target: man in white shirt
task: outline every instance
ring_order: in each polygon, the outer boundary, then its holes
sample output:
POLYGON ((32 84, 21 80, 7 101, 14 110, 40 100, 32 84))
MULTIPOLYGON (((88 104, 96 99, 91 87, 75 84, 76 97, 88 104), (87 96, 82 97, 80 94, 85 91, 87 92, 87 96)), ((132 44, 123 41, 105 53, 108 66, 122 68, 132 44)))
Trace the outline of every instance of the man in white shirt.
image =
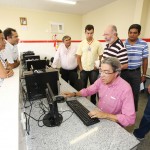
POLYGON ((55 54, 54 60, 52 64, 53 69, 54 68, 57 68, 59 61, 61 65, 60 71, 61 75, 61 76, 66 82, 70 81, 69 82, 73 87, 75 81, 78 77, 77 72, 77 65, 76 52, 77 48, 71 44, 71 37, 67 35, 63 37, 62 40, 63 43, 61 44, 55 54))
POLYGON ((6 46, 4 52, 4 54, 5 60, 6 58, 9 64, 10 67, 11 65, 11 68, 15 68, 19 66, 20 62, 18 58, 19 54, 18 56, 18 50, 17 45, 19 41, 18 35, 15 29, 9 28, 8 28, 3 31, 6 42, 6 46))

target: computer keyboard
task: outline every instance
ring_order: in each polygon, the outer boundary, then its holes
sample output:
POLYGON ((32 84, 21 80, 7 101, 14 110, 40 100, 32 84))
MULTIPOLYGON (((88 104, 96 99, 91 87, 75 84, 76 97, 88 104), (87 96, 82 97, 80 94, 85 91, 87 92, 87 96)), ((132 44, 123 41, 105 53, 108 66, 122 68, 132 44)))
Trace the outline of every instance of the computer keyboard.
POLYGON ((89 126, 99 122, 101 121, 97 118, 92 118, 88 115, 89 111, 89 110, 84 107, 79 101, 75 100, 70 100, 72 101, 66 101, 66 102, 68 105, 74 112, 81 120, 86 126, 89 126))

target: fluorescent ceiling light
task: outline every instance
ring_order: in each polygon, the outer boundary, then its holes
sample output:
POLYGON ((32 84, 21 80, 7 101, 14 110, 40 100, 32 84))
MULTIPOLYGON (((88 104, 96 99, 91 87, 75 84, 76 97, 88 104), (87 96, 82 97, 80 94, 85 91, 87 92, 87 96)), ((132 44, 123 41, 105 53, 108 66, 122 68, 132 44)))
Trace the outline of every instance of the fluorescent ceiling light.
POLYGON ((66 0, 50 0, 50 1, 62 3, 70 4, 75 5, 76 3, 76 1, 66 0))

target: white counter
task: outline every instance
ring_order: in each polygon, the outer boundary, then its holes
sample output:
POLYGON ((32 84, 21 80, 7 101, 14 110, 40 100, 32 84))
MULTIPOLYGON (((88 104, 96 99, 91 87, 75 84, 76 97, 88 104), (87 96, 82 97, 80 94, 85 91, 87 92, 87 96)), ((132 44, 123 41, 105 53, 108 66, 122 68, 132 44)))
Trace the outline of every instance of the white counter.
MULTIPOLYGON (((71 113, 72 112, 68 112, 65 110, 70 110, 70 109, 65 102, 63 103, 59 103, 58 106, 58 110, 61 111, 66 111, 66 112, 62 114, 63 118, 63 122, 65 120, 67 120, 61 124, 60 126, 54 127, 50 127, 42 126, 44 127, 39 127, 37 122, 31 118, 30 119, 30 133, 26 137, 27 149, 30 150, 85 150, 102 150, 100 149, 107 150, 117 150, 115 149, 122 150, 127 150, 134 149, 139 143, 139 141, 132 135, 126 131, 126 130, 116 123, 105 119, 100 119, 100 123, 90 126, 85 126, 79 118, 74 114, 70 117, 71 113), (70 118, 68 120, 65 119, 70 118)), ((34 101, 34 103, 32 106, 31 116, 37 119, 41 116, 42 113, 40 108, 39 107, 39 101, 34 101)), ((90 110, 91 110, 96 107, 88 100, 86 98, 80 97, 81 98, 77 98, 84 106, 90 110)), ((71 92, 75 91, 70 85, 65 82, 66 81, 60 80, 61 84, 60 88, 61 92, 67 91, 71 91, 71 92)), ((29 113, 31 108, 29 107, 23 110, 27 113, 29 113)), ((42 125, 42 122, 40 122, 40 125, 42 125)))
POLYGON ((9 78, 5 79, 1 87, 0 88, 0 126, 0 149, 7 150, 17 150, 18 148, 18 111, 19 93, 19 68, 15 68, 17 69, 14 69, 14 76, 13 76, 9 78))

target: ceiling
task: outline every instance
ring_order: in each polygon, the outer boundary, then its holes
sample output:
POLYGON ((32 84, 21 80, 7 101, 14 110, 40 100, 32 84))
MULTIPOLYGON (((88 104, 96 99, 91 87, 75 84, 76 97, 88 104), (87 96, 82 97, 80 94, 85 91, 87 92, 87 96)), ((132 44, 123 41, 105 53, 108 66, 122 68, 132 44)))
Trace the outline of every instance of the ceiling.
MULTIPOLYGON (((62 4, 60 3, 51 2, 48 0, 0 0, 0 6, 15 7, 29 9, 35 9, 47 11, 59 12, 66 13, 77 14, 82 15, 87 13, 88 12, 92 11, 110 3, 116 1, 116 0, 73 0, 75 1, 77 1, 77 4, 75 5, 62 4)), ((74 1, 72 0, 70 0, 70 1, 74 1)))

